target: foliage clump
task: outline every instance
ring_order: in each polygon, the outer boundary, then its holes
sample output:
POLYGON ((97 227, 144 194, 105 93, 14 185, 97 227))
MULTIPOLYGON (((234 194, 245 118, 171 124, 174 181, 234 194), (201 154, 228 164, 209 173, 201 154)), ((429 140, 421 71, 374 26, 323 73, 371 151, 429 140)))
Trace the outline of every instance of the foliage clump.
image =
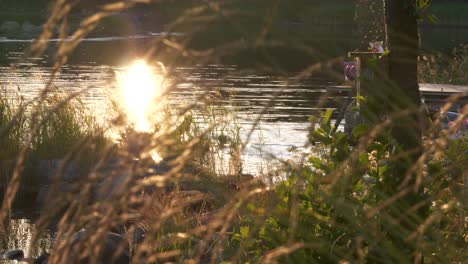
POLYGON ((360 145, 372 130, 357 127, 354 134, 361 138, 356 146, 350 146, 347 139, 348 135, 339 132, 331 134, 330 111, 324 117, 320 126, 311 132, 310 139, 315 145, 316 152, 310 156, 304 164, 289 168, 287 179, 277 184, 271 193, 265 193, 264 197, 268 202, 253 201, 247 204, 242 220, 238 223, 236 235, 232 238, 232 246, 238 249, 240 256, 244 261, 265 262, 278 261, 282 263, 359 263, 369 261, 388 263, 406 263, 412 259, 407 257, 419 251, 426 261, 437 263, 446 261, 462 263, 465 234, 455 231, 465 229, 463 202, 463 176, 467 169, 466 154, 468 150, 465 138, 452 141, 447 148, 426 149, 427 165, 421 174, 425 192, 421 203, 410 207, 410 211, 402 211, 406 206, 399 200, 405 188, 396 189, 388 189, 389 183, 395 178, 392 168, 394 146, 388 132, 383 132, 369 144, 360 145), (405 248, 391 241, 409 241, 413 248, 405 248), (421 215, 417 210, 422 207, 429 207, 429 215, 421 215), (415 224, 406 224, 402 220, 406 214, 415 224))
POLYGON ((429 83, 436 83, 447 84, 464 85, 468 85, 468 45, 461 45, 458 47, 454 48, 450 55, 446 55, 441 53, 431 54, 425 54, 419 57, 419 76, 420 82, 429 83))

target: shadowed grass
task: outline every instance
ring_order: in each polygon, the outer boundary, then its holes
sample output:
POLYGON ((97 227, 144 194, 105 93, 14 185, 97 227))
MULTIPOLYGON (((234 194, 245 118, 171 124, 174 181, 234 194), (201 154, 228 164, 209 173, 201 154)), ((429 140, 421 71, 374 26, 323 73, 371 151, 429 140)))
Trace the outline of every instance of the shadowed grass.
POLYGON ((18 111, 15 107, 19 107, 20 109, 23 103, 21 97, 12 98, 7 96, 6 90, 2 89, 0 97, 0 144, 2 147, 0 150, 0 161, 4 160, 9 159, 18 155, 20 146, 23 139, 23 131, 25 127, 26 120, 23 114, 18 111))

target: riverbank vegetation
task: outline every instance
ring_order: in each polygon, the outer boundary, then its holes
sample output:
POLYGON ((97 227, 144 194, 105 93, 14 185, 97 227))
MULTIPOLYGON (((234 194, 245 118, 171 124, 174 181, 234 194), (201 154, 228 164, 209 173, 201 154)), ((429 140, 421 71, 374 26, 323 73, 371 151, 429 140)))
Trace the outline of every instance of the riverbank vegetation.
POLYGON ((25 101, 21 95, 4 91, 0 98, 0 125, 1 139, 0 162, 3 168, 2 179, 2 189, 10 179, 8 175, 20 157, 25 158, 26 170, 22 173, 25 182, 37 184, 48 184, 48 176, 36 174, 40 167, 54 165, 41 172, 47 174, 56 173, 57 165, 74 168, 73 174, 88 172, 100 163, 104 163, 127 156, 132 159, 138 159, 140 155, 146 159, 150 157, 155 161, 167 158, 172 159, 184 153, 187 144, 196 144, 192 150, 189 167, 195 168, 207 175, 221 175, 230 176, 239 174, 242 170, 242 163, 240 159, 240 128, 233 112, 233 106, 224 106, 217 103, 216 94, 207 94, 207 101, 203 104, 185 109, 173 110, 169 104, 160 109, 163 113, 158 113, 158 123, 151 132, 137 132, 122 110, 117 107, 120 103, 113 101, 114 109, 107 115, 114 116, 112 120, 102 119, 98 120, 93 111, 81 102, 79 92, 66 97, 62 94, 46 93, 32 101, 25 101), (41 181, 40 177, 46 177, 41 181))
POLYGON ((449 84, 464 85, 468 84, 468 75, 466 74, 468 71, 468 45, 461 45, 453 49, 450 55, 439 53, 432 53, 420 56, 419 61, 419 77, 421 82, 432 83, 444 83, 449 84))
POLYGON ((88 156, 94 153, 98 155, 99 151, 102 147, 105 141, 103 130, 98 123, 95 117, 90 114, 90 110, 85 107, 82 103, 71 98, 62 98, 58 95, 46 95, 45 99, 34 102, 26 102, 21 94, 9 93, 4 89, 0 101, 0 113, 2 122, 0 124, 3 140, 2 145, 1 160, 13 159, 19 156, 22 148, 27 148, 33 159, 41 159, 46 160, 63 158, 75 148, 85 142, 89 141, 90 145, 95 145, 96 149, 85 151, 84 156, 88 156))

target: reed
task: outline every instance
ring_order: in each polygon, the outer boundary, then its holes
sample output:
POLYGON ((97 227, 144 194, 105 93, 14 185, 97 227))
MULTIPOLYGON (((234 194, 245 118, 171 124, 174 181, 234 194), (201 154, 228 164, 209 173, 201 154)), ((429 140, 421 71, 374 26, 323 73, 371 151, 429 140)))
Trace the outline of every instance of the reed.
POLYGON ((1 142, 2 147, 0 151, 0 160, 4 160, 9 159, 18 155, 21 143, 23 139, 23 131, 26 125, 26 119, 24 115, 20 110, 24 102, 20 96, 11 96, 7 95, 7 91, 2 88, 0 99, 0 136, 1 142))

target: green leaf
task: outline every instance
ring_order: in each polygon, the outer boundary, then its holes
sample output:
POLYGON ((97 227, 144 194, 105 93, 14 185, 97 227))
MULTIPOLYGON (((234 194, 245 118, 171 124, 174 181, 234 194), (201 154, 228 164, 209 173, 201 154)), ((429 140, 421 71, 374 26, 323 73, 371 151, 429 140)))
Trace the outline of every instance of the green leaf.
POLYGON ((359 160, 361 164, 367 166, 367 165, 369 162, 367 152, 363 152, 359 153, 359 160))
POLYGON ((389 51, 388 49, 384 51, 380 56, 380 58, 387 56, 390 54, 390 49, 389 51))
POLYGON ((426 8, 431 4, 432 0, 418 0, 418 8, 426 8))
POLYGON ((240 234, 242 238, 247 238, 249 235, 249 230, 250 232, 249 228, 250 230, 249 226, 243 226, 241 227, 240 228, 240 234))
POLYGON ((437 24, 438 22, 438 18, 433 14, 427 14, 426 17, 429 21, 430 22, 433 24, 437 24))
POLYGON ((369 126, 366 124, 362 124, 358 125, 354 128, 353 133, 356 138, 358 138, 367 134, 369 130, 369 126))
POLYGON ((388 169, 388 165, 384 165, 384 166, 379 167, 379 177, 383 177, 383 176, 388 169))
POLYGON ((329 124, 331 119, 331 117, 334 111, 333 109, 327 109, 323 115, 323 121, 325 124, 329 124))
POLYGON ((376 68, 378 64, 378 60, 377 56, 373 55, 368 61, 367 59, 367 67, 370 69, 376 69, 376 68))
POLYGON ((357 96, 356 99, 359 101, 363 102, 367 102, 367 98, 363 96, 359 95, 361 96, 357 96))

